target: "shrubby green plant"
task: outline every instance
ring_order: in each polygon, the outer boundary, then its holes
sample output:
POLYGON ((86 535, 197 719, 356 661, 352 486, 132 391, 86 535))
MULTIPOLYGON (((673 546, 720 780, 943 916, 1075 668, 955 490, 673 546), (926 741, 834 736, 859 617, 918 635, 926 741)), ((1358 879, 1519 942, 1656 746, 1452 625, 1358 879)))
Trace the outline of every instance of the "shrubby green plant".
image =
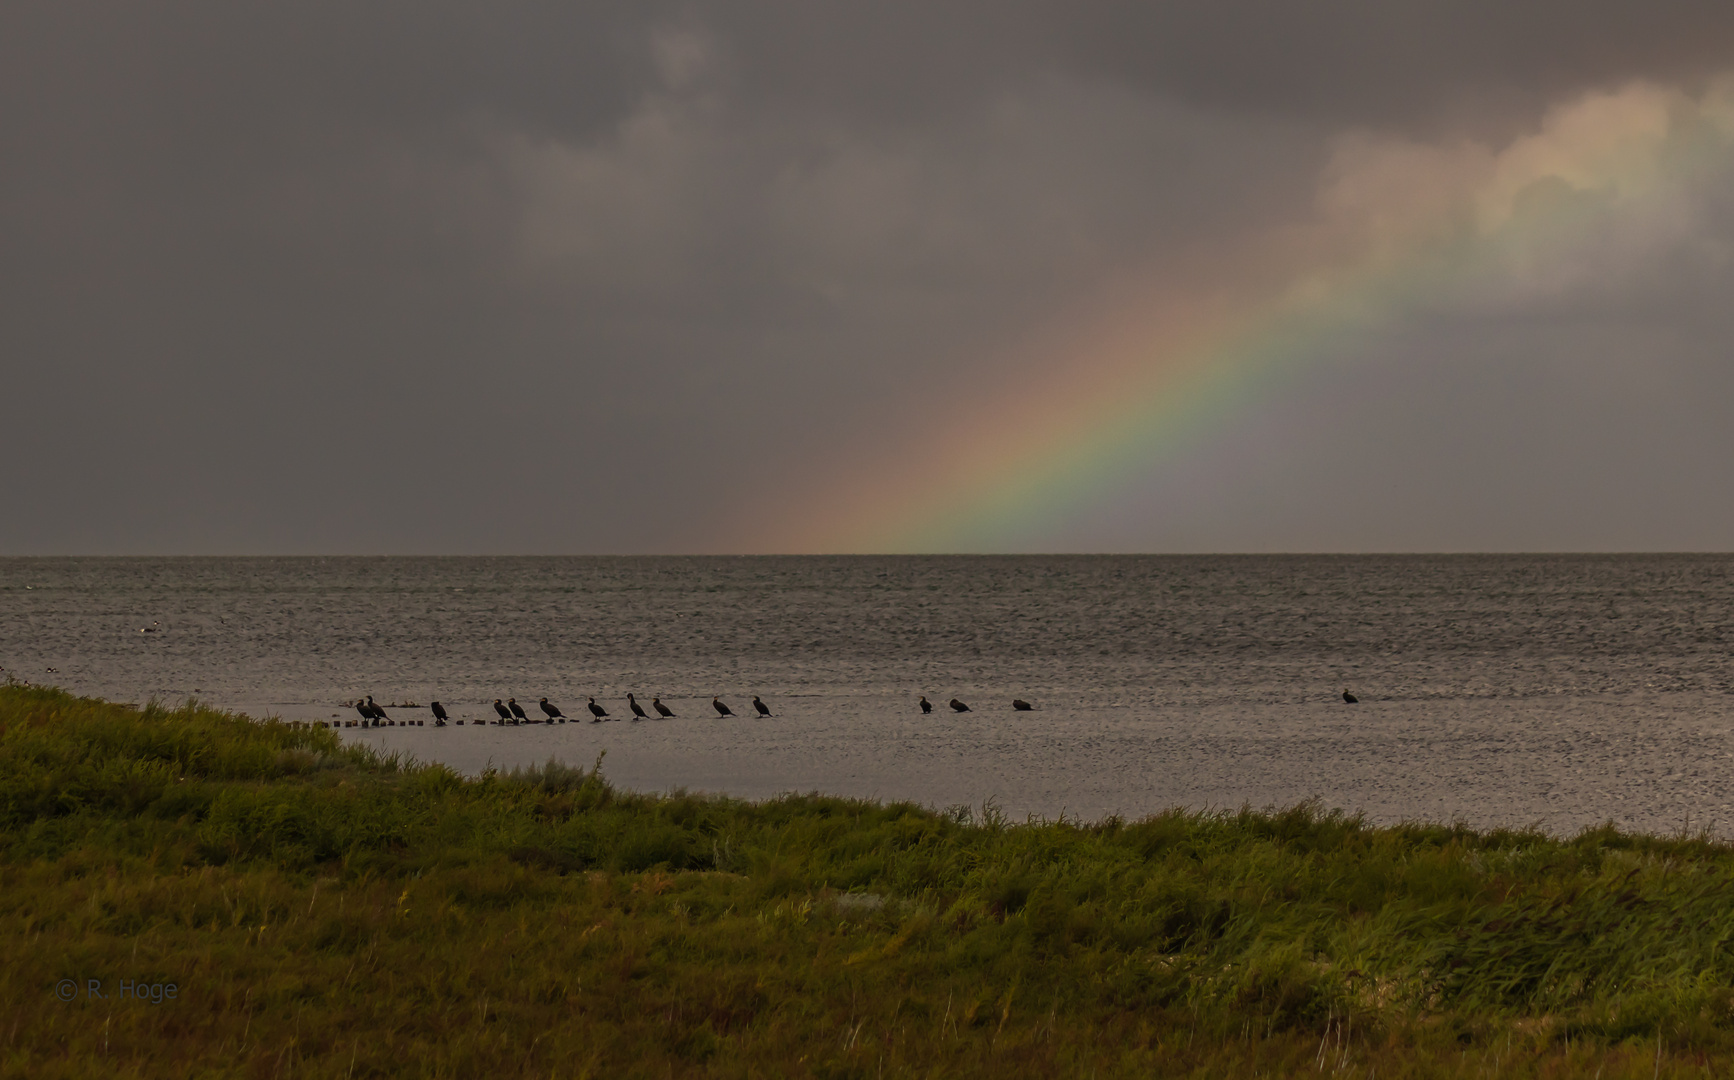
POLYGON ((813 1075, 1173 1075, 1340 1074, 1691 1075, 1734 1057, 1733 851, 1707 836, 1643 837, 1602 828, 1571 838, 1423 823, 1381 828, 1313 803, 1270 812, 1164 813, 1137 822, 1008 821, 994 808, 932 810, 806 794, 755 803, 677 793, 656 797, 613 789, 601 770, 558 763, 473 778, 344 745, 336 733, 229 715, 197 705, 130 709, 31 686, 0 687, 0 940, 10 943, 0 985, 10 1022, 0 1061, 12 1075, 367 1074, 813 1075), (58 980, 179 985, 174 1002, 59 1001, 58 980))

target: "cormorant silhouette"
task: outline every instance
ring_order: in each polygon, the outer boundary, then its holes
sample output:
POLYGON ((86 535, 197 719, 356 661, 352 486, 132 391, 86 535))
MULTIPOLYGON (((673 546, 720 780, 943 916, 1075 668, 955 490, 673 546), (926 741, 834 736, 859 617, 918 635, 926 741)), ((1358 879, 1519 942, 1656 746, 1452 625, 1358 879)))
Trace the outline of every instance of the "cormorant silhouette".
POLYGON ((767 717, 771 715, 771 711, 767 705, 763 703, 759 696, 755 695, 752 700, 755 708, 761 717, 767 717))
POLYGON ((549 703, 548 699, 544 697, 540 699, 540 708, 545 713, 548 718, 549 722, 553 722, 557 719, 564 723, 565 718, 559 708, 549 703))
POLYGON ((657 697, 653 699, 652 705, 660 715, 666 718, 672 718, 676 715, 667 706, 660 702, 660 698, 657 697))
POLYGON ((501 699, 495 699, 493 703, 495 709, 501 718, 497 723, 503 725, 509 722, 515 722, 510 712, 505 705, 502 704, 501 699))
POLYGON ((732 717, 734 715, 728 706, 719 701, 720 699, 713 697, 713 706, 720 716, 732 717))
POLYGON ((362 719, 362 726, 368 726, 373 718, 372 709, 363 701, 357 701, 355 707, 362 719))
POLYGON ((390 720, 383 708, 375 703, 372 696, 368 694, 367 702, 373 713, 375 723, 374 726, 378 726, 378 720, 390 720))
POLYGON ((961 712, 970 711, 969 706, 954 698, 950 700, 949 705, 955 712, 961 712))
POLYGON ((1022 699, 1014 699, 1012 706, 1015 711, 1030 711, 1034 708, 1030 703, 1022 699))
POLYGON ((641 705, 636 700, 633 693, 628 693, 627 700, 630 708, 636 718, 642 719, 647 717, 647 714, 641 705))
POLYGON ((431 701, 430 708, 432 713, 436 720, 436 726, 444 726, 448 718, 448 714, 439 701, 431 701))
POLYGON ((920 699, 919 704, 921 710, 923 714, 930 714, 932 711, 932 705, 923 695, 920 699))
POLYGON ((507 706, 511 713, 518 721, 529 722, 529 718, 521 706, 516 703, 515 698, 509 698, 507 702, 507 706))
POLYGON ((1345 689, 1342 696, 1345 703, 1358 703, 1358 698, 1351 693, 1348 689, 1345 689))
POLYGON ((588 709, 593 715, 593 722, 599 722, 604 718, 609 716, 608 712, 601 706, 596 703, 595 699, 591 697, 588 704, 588 709))

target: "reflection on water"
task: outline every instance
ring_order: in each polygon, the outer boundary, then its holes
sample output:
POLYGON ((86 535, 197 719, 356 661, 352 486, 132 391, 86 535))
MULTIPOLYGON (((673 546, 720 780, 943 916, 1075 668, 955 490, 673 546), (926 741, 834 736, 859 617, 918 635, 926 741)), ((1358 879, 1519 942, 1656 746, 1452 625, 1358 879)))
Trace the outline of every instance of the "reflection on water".
POLYGON ((1311 797, 1383 818, 1428 817, 1569 829, 1607 819, 1649 829, 1734 828, 1728 711, 1734 558, 1715 556, 1501 557, 1052 557, 380 559, 0 559, 0 664, 13 676, 124 701, 187 698, 290 717, 352 716, 343 703, 370 692, 381 702, 441 700, 456 716, 491 716, 494 697, 549 698, 576 716, 592 694, 621 716, 626 692, 661 697, 681 714, 675 721, 519 727, 384 728, 346 734, 471 770, 556 757, 586 763, 605 748, 611 778, 637 788, 687 787, 756 797, 812 789, 946 805, 992 798, 1013 814, 1134 815, 1173 805, 1264 805, 1311 797), (753 693, 772 704, 776 718, 718 721, 708 703, 717 694, 748 715, 753 693), (921 693, 940 703, 958 695, 975 711, 921 716, 914 703, 921 693), (1012 713, 1013 696, 1035 702, 1033 713, 1012 713))

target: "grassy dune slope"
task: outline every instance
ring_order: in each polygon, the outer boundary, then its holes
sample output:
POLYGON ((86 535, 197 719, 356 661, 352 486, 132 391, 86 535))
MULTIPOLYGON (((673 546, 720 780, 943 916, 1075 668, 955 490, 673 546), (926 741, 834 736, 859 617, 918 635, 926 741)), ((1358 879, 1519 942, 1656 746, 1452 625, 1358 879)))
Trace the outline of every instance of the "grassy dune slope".
POLYGON ((0 1070, 8 1075, 643 1076, 1363 1075, 1698 1076, 1734 1063, 1734 851, 1701 838, 1637 838, 1604 829, 1572 839, 1434 826, 1376 828, 1307 806, 1273 813, 1167 814, 1138 822, 1010 824, 996 817, 802 795, 761 803, 616 792, 597 771, 558 766, 473 780, 344 748, 334 732, 260 723, 198 707, 134 710, 33 687, 0 686, 0 1070), (119 980, 177 986, 174 1001, 120 999, 119 980), (70 1003, 55 994, 63 978, 80 988, 70 1003))

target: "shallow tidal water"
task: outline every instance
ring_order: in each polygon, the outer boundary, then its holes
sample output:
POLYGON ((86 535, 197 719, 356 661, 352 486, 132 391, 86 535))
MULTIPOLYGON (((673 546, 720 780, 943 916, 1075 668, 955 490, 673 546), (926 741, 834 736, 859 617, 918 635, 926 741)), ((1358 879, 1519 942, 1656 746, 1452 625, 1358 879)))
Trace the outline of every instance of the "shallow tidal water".
MULTIPOLYGON (((679 719, 639 722, 343 729, 344 737, 472 772, 557 759, 586 765, 604 750, 609 779, 638 790, 697 789, 753 798, 810 790, 946 806, 993 802, 1010 816, 1135 817, 1167 808, 1285 805, 1311 798, 1382 821, 1417 818, 1570 831, 1605 821, 1646 831, 1733 830, 1734 556, 1632 556, 1498 556, 0 559, 0 664, 11 677, 122 701, 187 699, 288 719, 353 718, 347 703, 369 693, 382 703, 440 700, 455 717, 492 717, 492 699, 515 697, 532 712, 543 695, 577 718, 592 695, 615 716, 627 716, 625 693, 663 697, 679 719), (711 696, 730 702, 739 718, 716 719, 711 696), (760 694, 776 715, 752 717, 751 695, 760 694), (955 715, 944 704, 955 695, 973 710, 955 715), (922 693, 938 706, 930 717, 914 706, 922 693), (1036 711, 1013 713, 1012 697, 1029 699, 1036 711)), ((429 718, 425 708, 396 708, 394 719, 429 718)))

